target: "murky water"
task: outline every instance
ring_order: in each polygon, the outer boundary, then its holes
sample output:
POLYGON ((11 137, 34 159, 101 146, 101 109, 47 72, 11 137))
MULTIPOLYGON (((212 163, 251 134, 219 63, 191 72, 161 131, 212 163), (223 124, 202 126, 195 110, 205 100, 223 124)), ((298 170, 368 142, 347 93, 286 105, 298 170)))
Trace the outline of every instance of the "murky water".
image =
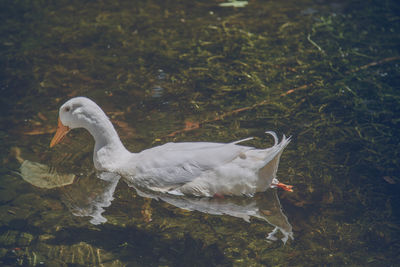
POLYGON ((399 210, 400 76, 400 5, 395 1, 250 1, 242 7, 219 6, 223 1, 28 1, 1 1, 0 149, 0 264, 4 266, 94 266, 232 266, 319 266, 323 265, 342 266, 396 266, 400 260, 399 210), (136 190, 114 176, 96 177, 92 160, 93 140, 85 130, 72 130, 62 144, 50 150, 49 143, 57 124, 58 108, 66 99, 83 94, 96 101, 111 118, 127 148, 135 152, 170 141, 205 141, 228 142, 251 136, 257 137, 248 144, 258 147, 270 146, 272 141, 262 133, 267 130, 292 136, 293 140, 283 153, 278 173, 280 181, 294 185, 294 193, 270 190, 253 198, 199 199, 170 198, 136 190))

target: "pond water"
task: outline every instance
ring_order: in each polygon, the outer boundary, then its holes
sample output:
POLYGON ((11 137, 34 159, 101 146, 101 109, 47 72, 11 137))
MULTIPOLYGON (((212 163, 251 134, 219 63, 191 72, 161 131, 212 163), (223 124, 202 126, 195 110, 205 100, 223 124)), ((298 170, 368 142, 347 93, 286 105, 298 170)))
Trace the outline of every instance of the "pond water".
POLYGON ((0 92, 1 98, 0 137, 0 265, 5 266, 263 266, 397 266, 400 261, 400 74, 400 4, 396 1, 336 1, 314 0, 282 1, 128 1, 20 1, 1 1, 0 49, 0 92), (294 186, 294 192, 272 189, 252 197, 202 199, 172 198, 136 190, 114 175, 97 176, 92 163, 93 139, 85 130, 72 130, 61 144, 51 149, 49 144, 57 126, 58 107, 73 96, 87 96, 99 104, 110 117, 126 147, 135 152, 168 142, 195 141, 229 142, 252 136, 256 138, 245 143, 259 148, 271 146, 272 139, 263 133, 270 130, 293 137, 281 157, 278 179, 294 186))

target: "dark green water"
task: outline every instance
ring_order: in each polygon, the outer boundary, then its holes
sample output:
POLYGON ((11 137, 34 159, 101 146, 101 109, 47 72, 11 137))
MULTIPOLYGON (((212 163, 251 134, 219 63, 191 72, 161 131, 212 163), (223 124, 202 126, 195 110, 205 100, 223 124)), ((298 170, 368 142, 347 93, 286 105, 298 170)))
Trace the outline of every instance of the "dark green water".
MULTIPOLYGON (((217 1, 0 1, 0 137, 0 266, 90 266, 362 266, 398 266, 400 259, 400 145, 400 4, 396 1, 250 1, 244 8, 220 7, 217 1), (228 142, 251 136, 257 136, 249 144, 259 147, 271 146, 271 140, 262 135, 266 129, 294 138, 282 155, 278 176, 282 182, 294 185, 294 193, 279 191, 256 196, 257 205, 275 204, 266 208, 270 223, 253 217, 249 223, 233 216, 208 214, 200 211, 188 212, 167 201, 158 201, 139 196, 135 190, 121 181, 116 185, 113 202, 102 213, 107 222, 95 225, 88 216, 76 216, 95 212, 92 201, 111 185, 94 177, 92 158, 93 141, 87 132, 78 130, 71 132, 61 145, 50 150, 49 142, 57 124, 58 107, 67 99, 82 95, 90 97, 102 107, 111 118, 127 148, 135 152, 170 141, 207 141, 228 142), (72 185, 51 189, 37 188, 17 175, 21 164, 14 158, 17 149, 23 159, 51 166, 60 173, 74 173, 77 177, 72 185), (293 229, 293 239, 284 244, 279 240, 272 242, 265 239, 277 223, 281 225, 284 214, 293 229), (201 124, 199 129, 167 135, 185 128, 185 124, 201 124), (280 203, 284 213, 275 215, 280 203)), ((247 199, 238 199, 235 203, 246 204, 247 199)))

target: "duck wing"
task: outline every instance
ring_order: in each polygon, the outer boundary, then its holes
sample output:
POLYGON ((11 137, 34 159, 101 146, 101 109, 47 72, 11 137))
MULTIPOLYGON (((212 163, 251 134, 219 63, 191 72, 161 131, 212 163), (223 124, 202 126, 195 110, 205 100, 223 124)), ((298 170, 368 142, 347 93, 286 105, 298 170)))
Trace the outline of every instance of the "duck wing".
POLYGON ((190 142, 178 143, 169 143, 143 151, 137 154, 135 168, 135 179, 139 184, 139 186, 148 187, 158 191, 166 191, 192 181, 205 172, 212 170, 233 160, 249 150, 253 150, 253 147, 237 145, 238 141, 233 143, 190 142))

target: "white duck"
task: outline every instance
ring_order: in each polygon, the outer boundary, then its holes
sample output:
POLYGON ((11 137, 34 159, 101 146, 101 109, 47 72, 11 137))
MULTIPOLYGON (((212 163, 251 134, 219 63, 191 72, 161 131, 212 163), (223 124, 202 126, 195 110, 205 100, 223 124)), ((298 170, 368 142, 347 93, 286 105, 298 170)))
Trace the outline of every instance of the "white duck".
POLYGON ((274 137, 275 143, 272 147, 265 149, 258 149, 247 146, 238 145, 238 143, 251 139, 249 138, 230 143, 192 142, 176 143, 169 143, 145 150, 139 153, 131 153, 125 148, 112 124, 107 116, 97 104, 85 97, 77 97, 71 99, 61 106, 59 112, 58 129, 50 144, 50 148, 60 142, 70 129, 79 128, 86 128, 95 139, 95 145, 93 159, 96 170, 111 172, 119 174, 129 183, 138 188, 146 189, 178 195, 208 196, 207 197, 230 195, 244 195, 251 196, 257 192, 261 192, 271 187, 279 186, 286 190, 291 191, 291 187, 278 182, 276 175, 281 154, 291 139, 284 136, 279 144, 275 132, 266 132, 274 137))

